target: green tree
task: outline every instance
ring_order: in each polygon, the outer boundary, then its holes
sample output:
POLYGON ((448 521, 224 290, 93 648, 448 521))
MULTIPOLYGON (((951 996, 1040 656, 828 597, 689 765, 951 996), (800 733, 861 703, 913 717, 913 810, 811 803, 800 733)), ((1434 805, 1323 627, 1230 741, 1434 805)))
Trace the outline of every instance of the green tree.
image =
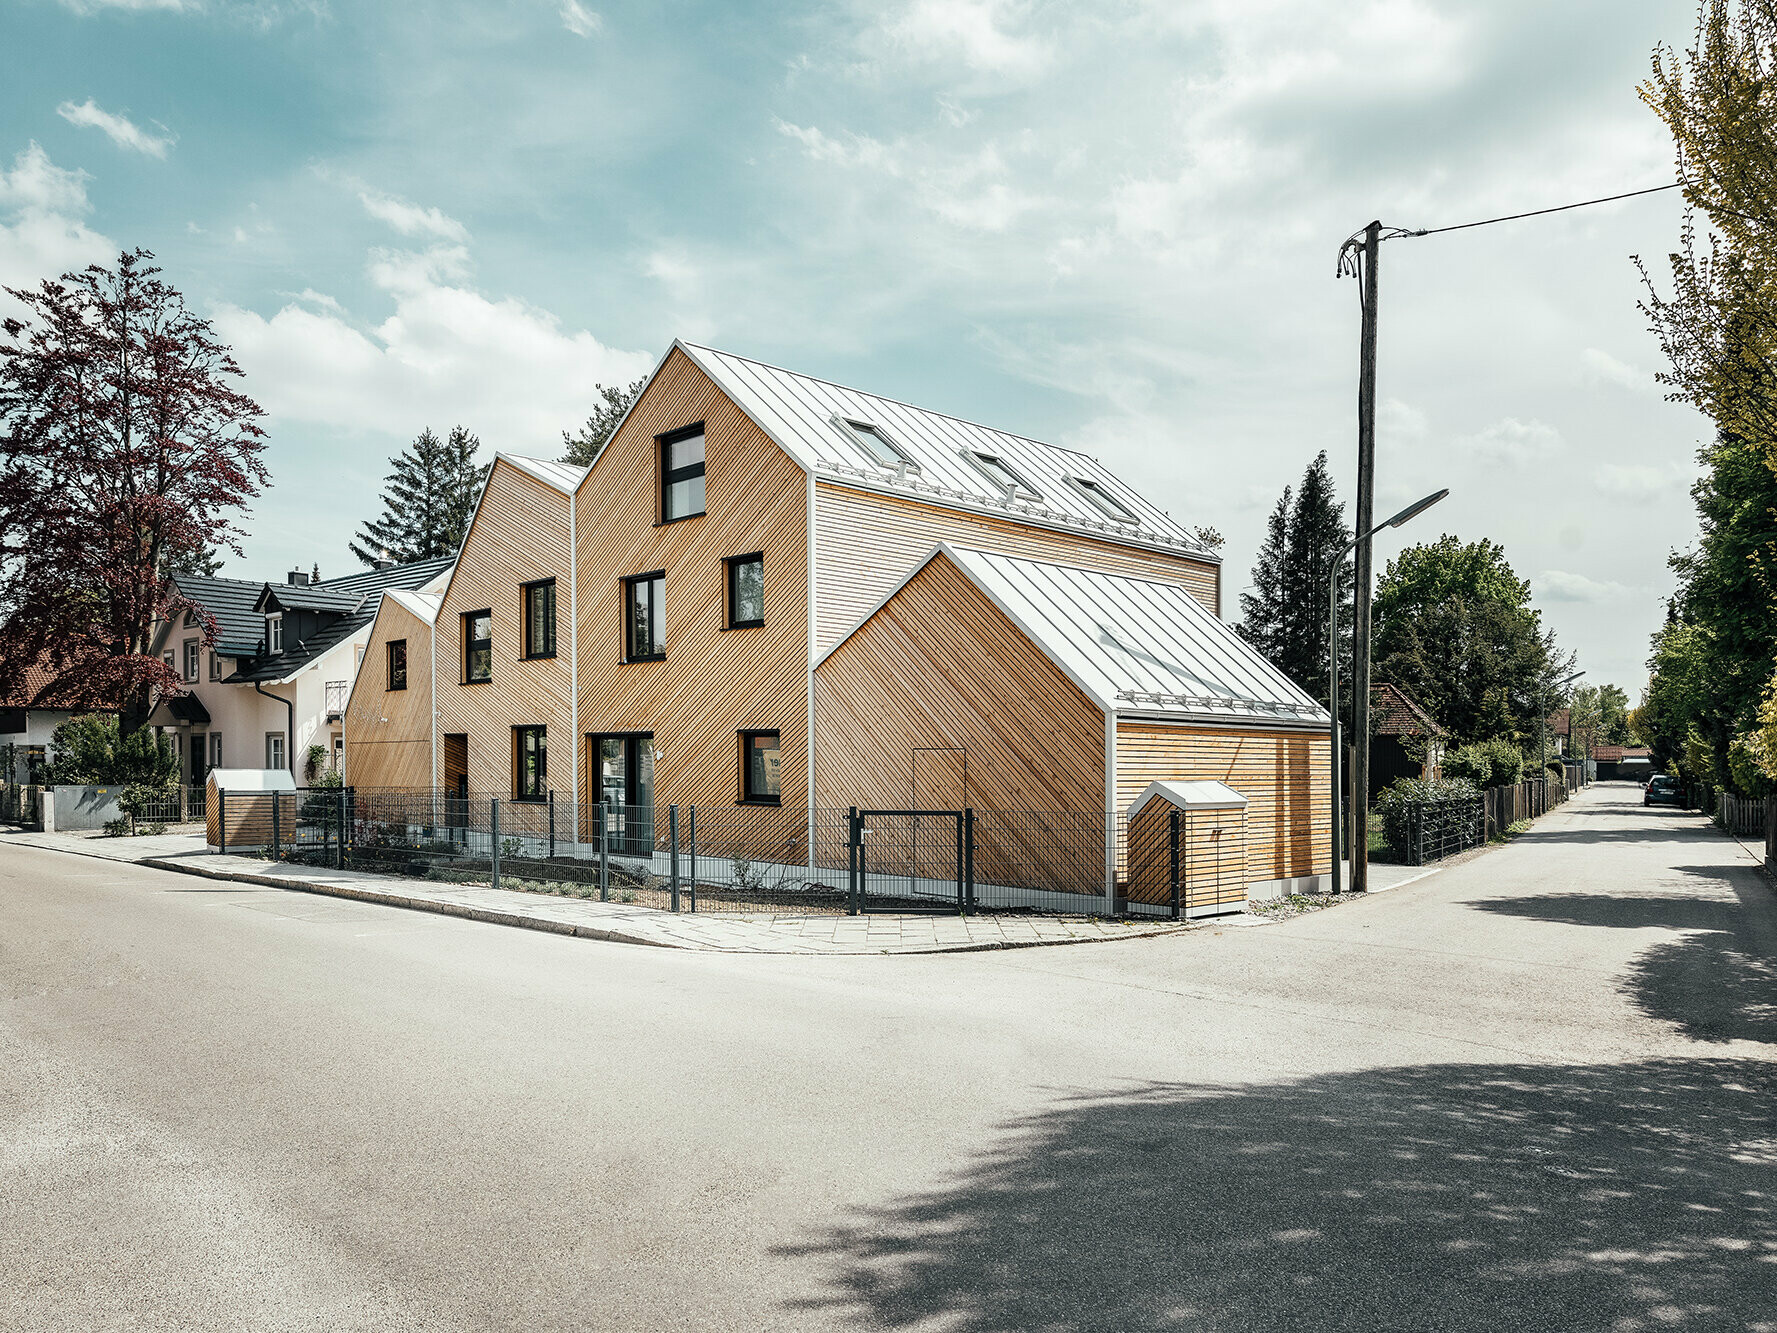
POLYGON ((60 725, 52 735, 46 783, 80 785, 143 784, 161 788, 177 779, 180 760, 169 739, 146 727, 120 736, 118 717, 112 713, 77 716, 60 725))
POLYGON ((595 384, 596 405, 584 424, 574 433, 563 431, 564 454, 560 461, 582 467, 590 467, 604 447, 620 422, 647 383, 646 377, 635 381, 625 388, 595 384))
POLYGON ((369 568, 385 560, 401 564, 454 555, 464 537, 491 465, 476 464, 480 440, 459 424, 443 441, 428 427, 417 436, 411 446, 393 458, 383 496, 381 517, 364 524, 349 549, 369 568))
POLYGON ((1291 488, 1287 486, 1268 519, 1265 539, 1258 551, 1251 576, 1252 591, 1240 593, 1242 620, 1236 629, 1257 651, 1275 663, 1281 652, 1285 609, 1282 603, 1283 568, 1287 555, 1291 488))

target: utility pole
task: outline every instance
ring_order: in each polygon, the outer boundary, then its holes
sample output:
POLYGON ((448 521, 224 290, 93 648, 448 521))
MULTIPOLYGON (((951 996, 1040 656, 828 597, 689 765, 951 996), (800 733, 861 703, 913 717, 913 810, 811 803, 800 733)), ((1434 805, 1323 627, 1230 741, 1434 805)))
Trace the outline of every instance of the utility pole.
POLYGON ((1378 265, 1382 223, 1373 220, 1364 230, 1363 253, 1360 272, 1362 315, 1358 404, 1358 482, 1354 530, 1361 535, 1354 554, 1354 608, 1353 721, 1351 737, 1354 748, 1352 817, 1355 827, 1351 868, 1351 892, 1367 892, 1367 879, 1370 706, 1371 601, 1373 578, 1372 544, 1373 526, 1378 290, 1378 265))

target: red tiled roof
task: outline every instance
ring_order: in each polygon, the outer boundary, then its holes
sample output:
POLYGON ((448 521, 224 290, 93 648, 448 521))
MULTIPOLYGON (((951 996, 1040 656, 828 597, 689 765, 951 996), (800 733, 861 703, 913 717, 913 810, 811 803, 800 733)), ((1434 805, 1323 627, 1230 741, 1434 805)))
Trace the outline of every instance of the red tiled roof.
POLYGON ((1592 759, 1602 762, 1618 762, 1625 760, 1646 759, 1651 758, 1651 750, 1644 747, 1628 747, 1612 745, 1599 745, 1592 749, 1592 759))
POLYGON ((1549 715, 1547 723, 1552 733, 1558 735, 1571 735, 1570 710, 1562 707, 1549 715))
POLYGON ((1378 735, 1441 736, 1446 734, 1427 712, 1398 687, 1382 681, 1372 686, 1372 711, 1374 719, 1374 730, 1378 735))
POLYGON ((53 687, 59 674, 41 662, 25 670, 20 687, 8 696, 0 699, 0 707, 57 709, 68 706, 67 700, 59 700, 53 687))

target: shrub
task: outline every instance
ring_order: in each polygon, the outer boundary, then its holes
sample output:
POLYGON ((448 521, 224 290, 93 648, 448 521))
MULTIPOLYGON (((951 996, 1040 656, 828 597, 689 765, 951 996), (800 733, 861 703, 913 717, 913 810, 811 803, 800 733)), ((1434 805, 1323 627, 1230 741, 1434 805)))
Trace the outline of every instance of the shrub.
POLYGON ((144 727, 125 738, 119 735, 118 719, 113 715, 87 715, 70 719, 57 728, 51 740, 52 757, 45 775, 46 784, 97 785, 144 783, 162 787, 176 783, 179 771, 179 757, 170 740, 144 727))
POLYGON ((1446 755, 1441 770, 1446 779, 1464 782, 1476 788, 1485 788, 1510 785, 1519 781, 1524 769, 1523 757, 1514 743, 1504 738, 1497 738, 1463 746, 1446 755))
POLYGON ((1382 817, 1384 838, 1389 848, 1398 854, 1406 850, 1409 839, 1410 808, 1422 802, 1476 794, 1476 787, 1467 780, 1447 778, 1430 780, 1402 777, 1391 784, 1377 800, 1375 810, 1382 817))
POLYGON ((131 820, 127 817, 122 817, 116 820, 106 821, 103 826, 103 834, 108 837, 128 837, 131 833, 131 820))
POLYGON ((1738 794, 1748 797, 1763 797, 1777 792, 1777 786, 1765 772, 1764 737, 1757 731, 1733 738, 1728 747, 1729 768, 1738 794))

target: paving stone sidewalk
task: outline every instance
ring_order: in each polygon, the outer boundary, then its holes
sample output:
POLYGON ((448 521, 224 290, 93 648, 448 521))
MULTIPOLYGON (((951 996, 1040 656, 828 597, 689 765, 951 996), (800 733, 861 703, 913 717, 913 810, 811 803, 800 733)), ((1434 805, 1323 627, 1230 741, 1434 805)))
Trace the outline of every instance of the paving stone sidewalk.
POLYGON ((724 952, 792 954, 894 954, 955 952, 1124 940, 1203 928, 1263 925, 1263 919, 1239 914, 1189 924, 987 914, 974 916, 674 914, 640 906, 563 898, 476 886, 438 884, 362 872, 273 863, 253 858, 212 854, 204 849, 202 834, 125 839, 89 838, 71 834, 14 833, 0 840, 0 845, 14 842, 207 877, 347 898, 513 926, 635 944, 724 952))

